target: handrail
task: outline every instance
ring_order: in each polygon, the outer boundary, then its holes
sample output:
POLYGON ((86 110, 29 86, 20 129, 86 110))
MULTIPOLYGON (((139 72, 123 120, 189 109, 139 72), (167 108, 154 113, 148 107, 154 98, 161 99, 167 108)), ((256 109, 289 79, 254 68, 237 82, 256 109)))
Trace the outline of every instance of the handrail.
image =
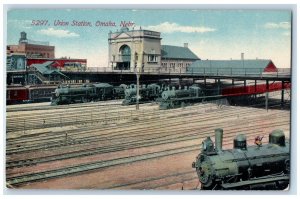
POLYGON ((138 68, 131 70, 122 70, 124 69, 117 70, 110 67, 92 67, 90 68, 86 68, 86 70, 81 70, 64 71, 67 72, 82 72, 111 73, 132 74, 136 74, 136 72, 142 75, 145 74, 151 74, 156 75, 154 74, 164 75, 162 74, 171 75, 181 75, 186 74, 192 76, 202 75, 205 76, 228 76, 232 77, 239 76, 252 76, 269 77, 267 76, 274 77, 281 77, 290 76, 290 69, 278 69, 277 72, 264 72, 264 69, 258 68, 237 68, 233 67, 219 68, 196 68, 180 69, 182 68, 175 69, 171 68, 153 67, 149 67, 144 69, 138 68))

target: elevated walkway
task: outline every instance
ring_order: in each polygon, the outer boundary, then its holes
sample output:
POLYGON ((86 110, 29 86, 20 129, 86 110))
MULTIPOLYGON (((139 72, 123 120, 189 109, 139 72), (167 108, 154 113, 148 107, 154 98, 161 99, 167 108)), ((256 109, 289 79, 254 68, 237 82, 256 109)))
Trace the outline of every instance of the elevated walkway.
POLYGON ((59 83, 64 79, 68 78, 65 74, 61 73, 58 69, 55 68, 51 65, 55 62, 51 61, 48 61, 42 64, 33 64, 30 66, 29 73, 32 76, 35 76, 35 78, 39 80, 41 83, 46 84, 55 84, 59 83))

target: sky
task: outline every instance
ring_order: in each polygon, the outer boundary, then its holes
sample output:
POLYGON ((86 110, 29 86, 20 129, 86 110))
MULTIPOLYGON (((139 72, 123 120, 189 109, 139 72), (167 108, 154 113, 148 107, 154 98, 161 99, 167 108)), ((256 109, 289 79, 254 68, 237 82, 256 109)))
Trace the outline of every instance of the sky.
POLYGON ((63 57, 80 58, 87 59, 87 63, 88 67, 108 67, 108 32, 120 30, 122 21, 133 24, 129 29, 139 29, 139 28, 161 32, 161 44, 166 45, 183 46, 183 43, 188 43, 191 50, 201 59, 221 60, 240 59, 243 52, 245 59, 271 59, 278 68, 289 68, 291 57, 291 12, 287 10, 181 10, 124 10, 120 9, 116 10, 100 9, 13 9, 8 12, 7 21, 7 44, 17 44, 20 37, 20 32, 25 31, 28 39, 38 41, 46 41, 55 46, 55 54, 56 58, 63 57), (82 22, 80 21, 90 22, 91 26, 72 26, 73 21, 82 22), (116 26, 96 26, 97 21, 102 22, 114 22, 116 26), (65 26, 58 26, 54 24, 58 21, 70 22, 65 26), (37 23, 38 20, 44 23, 37 23))

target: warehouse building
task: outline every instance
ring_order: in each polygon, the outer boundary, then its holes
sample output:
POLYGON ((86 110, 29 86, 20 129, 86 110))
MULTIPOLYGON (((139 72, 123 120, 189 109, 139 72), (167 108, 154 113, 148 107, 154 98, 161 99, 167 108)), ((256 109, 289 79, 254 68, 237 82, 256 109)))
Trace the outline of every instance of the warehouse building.
POLYGON ((185 72, 185 68, 197 60, 201 60, 188 48, 188 43, 185 43, 183 47, 167 45, 161 45, 161 41, 160 32, 153 31, 140 29, 138 30, 130 30, 127 28, 122 28, 121 30, 113 33, 110 31, 108 40, 109 46, 109 66, 114 70, 126 70, 134 72, 137 68, 141 71, 148 72, 154 72, 164 70, 172 72, 185 72))

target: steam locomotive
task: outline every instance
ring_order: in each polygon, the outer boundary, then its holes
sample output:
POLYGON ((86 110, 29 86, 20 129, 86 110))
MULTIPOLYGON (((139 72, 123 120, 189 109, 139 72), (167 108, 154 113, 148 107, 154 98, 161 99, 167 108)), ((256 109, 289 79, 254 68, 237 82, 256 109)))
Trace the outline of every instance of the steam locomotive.
POLYGON ((196 157, 196 161, 192 163, 192 167, 195 168, 200 182, 201 182, 201 189, 206 190, 282 190, 288 187, 290 177, 290 146, 288 141, 285 141, 285 136, 282 130, 274 130, 269 135, 269 143, 264 145, 262 143, 252 146, 247 147, 247 140, 245 135, 241 134, 236 136, 234 140, 234 147, 230 150, 222 150, 223 129, 215 129, 215 144, 209 136, 202 143, 201 153, 196 157))
POLYGON ((172 108, 183 107, 190 103, 201 102, 204 100, 204 95, 205 95, 203 91, 200 87, 196 85, 193 85, 188 88, 186 86, 184 89, 180 89, 176 90, 174 87, 171 89, 166 89, 168 90, 162 92, 160 103, 160 109, 168 109, 172 108))
MULTIPOLYGON (((151 101, 155 101, 161 94, 162 90, 163 87, 157 84, 150 84, 148 85, 142 85, 139 89, 139 103, 143 103, 151 101)), ((137 100, 137 88, 135 84, 131 84, 125 90, 125 97, 122 103, 124 105, 128 105, 135 104, 137 100)))
POLYGON ((68 104, 75 103, 85 102, 96 101, 101 101, 111 99, 119 99, 124 98, 124 91, 126 87, 126 85, 122 84, 119 86, 114 86, 107 83, 98 83, 96 84, 83 84, 82 86, 72 87, 68 85, 59 85, 58 87, 52 95, 51 104, 52 105, 68 104))

